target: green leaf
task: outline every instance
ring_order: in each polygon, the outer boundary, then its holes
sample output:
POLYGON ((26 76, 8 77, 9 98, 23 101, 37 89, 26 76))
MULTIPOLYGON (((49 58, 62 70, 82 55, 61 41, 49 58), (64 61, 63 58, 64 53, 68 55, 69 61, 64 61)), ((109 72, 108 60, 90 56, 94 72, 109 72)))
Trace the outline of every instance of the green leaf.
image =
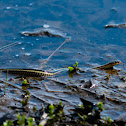
POLYGON ((107 117, 107 119, 108 123, 112 123, 114 121, 109 117, 107 117))
POLYGON ((103 111, 104 110, 103 105, 102 101, 101 103, 100 101, 97 105, 99 109, 99 110, 103 111))
POLYGON ((34 121, 32 117, 29 117, 28 120, 28 126, 33 126, 34 125, 34 121))
POLYGON ((75 64, 73 64, 73 66, 78 67, 78 63, 77 60, 75 64))
POLYGON ((68 67, 70 73, 71 72, 75 69, 72 67, 68 67))
POLYGON ((8 120, 2 124, 4 125, 2 126, 14 126, 13 123, 13 121, 8 120))
POLYGON ((54 114, 54 107, 55 109, 54 105, 49 105, 49 117, 52 118, 54 114))
POLYGON ((62 106, 62 102, 60 100, 59 102, 59 106, 62 106))
POLYGON ((22 83, 23 85, 27 85, 28 83, 28 82, 25 78, 22 83))

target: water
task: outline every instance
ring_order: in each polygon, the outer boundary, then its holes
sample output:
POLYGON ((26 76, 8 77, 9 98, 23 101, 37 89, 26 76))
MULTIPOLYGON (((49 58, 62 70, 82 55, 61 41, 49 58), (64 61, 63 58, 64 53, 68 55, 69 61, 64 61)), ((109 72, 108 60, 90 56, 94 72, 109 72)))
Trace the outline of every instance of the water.
MULTIPOLYGON (((95 0, 97 1, 89 0, 74 0, 74 2, 71 0, 68 1, 64 0, 60 1, 54 0, 49 1, 51 2, 45 0, 41 1, 40 0, 36 1, 31 0, 29 1, 11 1, 6 0, 6 2, 2 0, 0 3, 1 6, 0 11, 0 40, 0 47, 4 46, 13 42, 21 42, 17 45, 0 52, 0 64, 1 68, 32 68, 39 69, 43 62, 66 38, 46 37, 30 37, 22 36, 20 32, 27 31, 34 31, 35 29, 39 29, 46 26, 50 26, 52 28, 57 29, 63 33, 64 33, 72 38, 71 42, 65 44, 48 62, 43 69, 46 70, 55 70, 64 67, 72 66, 76 61, 79 62, 79 67, 86 72, 79 75, 74 75, 73 78, 70 78, 67 71, 65 71, 52 77, 51 79, 70 85, 72 84, 78 86, 80 89, 83 84, 84 83, 80 83, 80 80, 88 81, 91 77, 95 81, 96 87, 88 90, 94 91, 98 94, 103 94, 107 97, 120 100, 122 102, 126 102, 126 93, 125 89, 126 87, 125 83, 118 78, 125 76, 125 65, 120 64, 114 68, 121 70, 118 75, 112 75, 108 82, 104 80, 105 76, 109 74, 104 71, 92 70, 93 67, 117 60, 121 60, 125 64, 126 53, 125 49, 126 43, 125 35, 126 29, 120 28, 113 28, 105 29, 104 26, 111 23, 126 23, 125 12, 125 7, 126 1, 124 0, 119 1, 113 0, 95 0), (94 78, 92 77, 95 73, 98 77, 94 78)), ((48 92, 46 91, 42 81, 31 79, 31 88, 27 89, 31 92, 37 97, 43 100, 41 101, 36 98, 31 98, 29 103, 32 103, 39 108, 42 101, 50 103, 57 103, 60 99, 69 109, 72 105, 76 105, 80 104, 80 97, 88 99, 95 103, 102 101, 97 99, 92 95, 84 91, 80 92, 70 93, 48 92)), ((117 119, 120 115, 126 112, 126 108, 124 103, 119 105, 114 103, 110 101, 103 102, 105 109, 102 114, 102 116, 109 116, 113 119, 117 119)), ((45 82, 49 90, 67 91, 72 92, 72 90, 65 88, 64 85, 49 80, 45 82)), ((7 97, 10 99, 21 99, 20 94, 23 92, 8 85, 7 90, 7 97)), ((11 83, 20 87, 21 83, 18 79, 14 81, 9 81, 11 83)), ((4 85, 5 84, 1 83, 1 94, 3 93, 4 85)), ((2 74, 1 80, 6 78, 6 74, 2 74)), ((13 104, 15 103, 19 104, 20 103, 15 100, 10 102, 13 104)), ((8 75, 8 80, 12 77, 14 78, 14 75, 8 75)), ((1 116, 10 111, 9 109, 7 112, 1 114, 1 116)), ((8 106, 8 103, 5 103, 5 106, 8 106)))

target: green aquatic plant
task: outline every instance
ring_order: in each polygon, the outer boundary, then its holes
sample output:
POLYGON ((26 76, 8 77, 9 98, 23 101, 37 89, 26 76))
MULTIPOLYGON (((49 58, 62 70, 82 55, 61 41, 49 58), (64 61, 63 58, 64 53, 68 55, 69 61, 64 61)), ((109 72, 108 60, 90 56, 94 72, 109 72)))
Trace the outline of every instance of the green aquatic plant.
POLYGON ((82 121, 86 121, 87 117, 87 115, 81 115, 79 112, 78 115, 82 121))
POLYGON ((49 105, 49 117, 52 118, 53 118, 54 114, 54 107, 55 109, 54 105, 49 105))
POLYGON ((107 126, 113 126, 111 125, 117 126, 119 126, 115 124, 117 123, 110 118, 111 117, 103 118, 96 116, 101 114, 99 113, 104 110, 103 107, 103 103, 101 102, 97 103, 99 104, 94 104, 90 101, 83 99, 81 99, 81 100, 83 104, 78 106, 74 109, 70 109, 73 110, 73 111, 74 112, 69 115, 65 115, 63 110, 64 106, 63 107, 62 102, 58 102, 60 103, 56 105, 50 105, 45 108, 42 109, 42 111, 40 109, 40 112, 42 112, 38 117, 29 117, 24 115, 18 114, 17 115, 17 119, 16 117, 15 121, 6 120, 3 124, 2 126, 53 126, 58 125, 56 126, 65 125, 72 125, 70 126, 78 125, 76 126, 81 125, 85 126, 90 125, 107 126), (47 115, 45 118, 41 118, 43 117, 43 112, 47 115), (45 120, 46 120, 45 123, 40 123, 45 120), (90 112, 89 110, 90 108, 90 112))
POLYGON ((30 83, 31 83, 28 79, 24 79, 22 83, 22 89, 27 91, 27 87, 28 88, 30 83))
POLYGON ((69 69, 68 72, 71 73, 77 73, 78 70, 80 70, 78 66, 78 62, 76 60, 75 64, 72 65, 74 66, 69 66, 68 69, 69 69))
POLYGON ((13 121, 9 120, 6 120, 3 124, 2 126, 14 126, 13 121))
POLYGON ((100 113, 104 110, 103 105, 103 104, 104 103, 100 102, 96 104, 93 108, 95 118, 100 119, 100 113))
POLYGON ((109 117, 107 117, 107 120, 104 116, 103 119, 104 120, 106 125, 109 126, 111 126, 113 122, 113 120, 109 117))
POLYGON ((85 71, 80 69, 78 66, 79 63, 76 61, 74 65, 73 63, 73 65, 68 67, 69 76, 72 77, 73 76, 73 72, 74 73, 78 74, 78 71, 80 73, 84 73, 85 71))
POLYGON ((76 63, 74 64, 73 65, 68 67, 69 77, 73 78, 73 74, 75 73, 76 75, 78 71, 81 71, 78 66, 78 62, 74 62, 76 63))
POLYGON ((20 126, 25 126, 25 124, 26 116, 22 115, 22 117, 19 113, 17 116, 18 119, 17 124, 20 126))
POLYGON ((28 91, 27 90, 25 94, 22 94, 23 100, 21 101, 22 107, 26 106, 28 104, 30 96, 30 92, 28 91))
POLYGON ((100 101, 97 105, 98 109, 101 111, 103 111, 104 110, 103 105, 102 101, 101 103, 100 101))
POLYGON ((109 117, 107 117, 107 120, 109 124, 113 122, 113 120, 109 117))
MULTIPOLYGON (((6 120, 3 124, 2 126, 16 126, 14 125, 18 126, 38 126, 38 125, 36 125, 35 120, 34 118, 30 117, 26 117, 25 115, 17 114, 17 120, 16 121, 6 120)), ((39 126, 42 126, 40 124, 39 126)))
POLYGON ((49 105, 49 117, 50 117, 47 122, 47 125, 52 125, 56 122, 64 119, 65 118, 63 109, 64 107, 62 104, 61 100, 58 105, 49 105))
POLYGON ((74 65, 73 63, 73 66, 78 67, 78 62, 76 61, 74 65))
POLYGON ((28 126, 34 126, 35 124, 34 118, 30 117, 28 117, 28 126))
POLYGON ((74 71, 74 67, 68 67, 69 71, 70 72, 74 71))
POLYGON ((32 109, 33 111, 37 111, 36 107, 33 107, 32 109))
POLYGON ((104 110, 103 108, 103 104, 104 103, 100 102, 97 104, 95 104, 92 102, 83 98, 80 98, 80 99, 82 103, 82 105, 80 105, 74 109, 72 110, 74 111, 73 116, 75 116, 77 118, 76 123, 84 125, 87 125, 87 123, 96 124, 98 124, 101 118, 100 113, 104 110))
POLYGON ((58 105, 49 105, 49 116, 51 119, 56 116, 57 117, 63 114, 63 106, 61 100, 58 105))
POLYGON ((24 79, 22 83, 22 85, 27 85, 31 82, 28 81, 30 80, 24 79))

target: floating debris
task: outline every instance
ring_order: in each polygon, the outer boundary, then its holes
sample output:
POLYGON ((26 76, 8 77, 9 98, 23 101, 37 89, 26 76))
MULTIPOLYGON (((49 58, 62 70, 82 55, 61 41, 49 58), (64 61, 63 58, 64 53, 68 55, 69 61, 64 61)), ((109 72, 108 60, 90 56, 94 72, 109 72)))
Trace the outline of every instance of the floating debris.
POLYGON ((55 29, 49 28, 46 26, 43 27, 45 28, 41 28, 43 29, 32 31, 34 32, 26 31, 22 32, 21 34, 25 36, 37 36, 41 37, 42 36, 55 37, 60 37, 65 38, 65 34, 60 32, 61 31, 59 31, 55 29))
POLYGON ((111 24, 105 25, 105 28, 126 28, 126 23, 122 23, 124 24, 111 24))
POLYGON ((113 7, 112 9, 111 7, 111 11, 116 12, 118 11, 118 8, 117 7, 113 7))
POLYGON ((113 66, 117 65, 123 62, 119 61, 114 61, 109 63, 108 63, 104 65, 97 67, 93 68, 96 69, 103 69, 101 70, 113 69, 113 66))

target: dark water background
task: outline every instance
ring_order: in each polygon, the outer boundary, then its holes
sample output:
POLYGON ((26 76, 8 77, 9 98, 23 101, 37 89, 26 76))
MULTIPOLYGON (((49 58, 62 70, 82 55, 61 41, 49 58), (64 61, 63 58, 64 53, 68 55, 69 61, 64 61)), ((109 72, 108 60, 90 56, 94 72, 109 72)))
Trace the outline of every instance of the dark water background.
MULTIPOLYGON (((0 68, 34 68, 39 69, 43 61, 65 40, 64 38, 36 37, 26 37, 19 34, 23 31, 32 31, 35 29, 41 28, 45 24, 50 26, 52 28, 60 30, 63 33, 65 33, 72 38, 71 42, 65 44, 49 61, 45 66, 44 70, 55 70, 63 67, 67 67, 73 65, 77 60, 80 68, 86 71, 86 72, 79 75, 74 75, 73 78, 70 78, 67 71, 62 72, 51 78, 64 83, 68 84, 72 84, 80 87, 84 84, 80 84, 80 80, 88 81, 95 73, 98 77, 93 79, 94 83, 97 85, 94 89, 88 89, 102 95, 103 94, 108 97, 119 100, 122 102, 126 102, 126 86, 125 82, 120 81, 119 77, 125 76, 126 66, 121 64, 114 68, 121 70, 118 75, 112 75, 109 81, 107 82, 103 79, 109 74, 102 71, 92 70, 93 67, 113 61, 117 60, 121 60, 125 64, 126 54, 125 48, 126 46, 126 29, 113 28, 105 29, 104 26, 111 23, 125 23, 126 21, 125 11, 126 1, 124 0, 116 1, 118 0, 61 0, 63 1, 53 0, 49 1, 45 0, 41 0, 35 1, 31 0, 27 1, 7 1, 1 0, 0 3, 1 6, 0 11, 0 47, 4 46, 13 42, 20 42, 17 46, 12 47, 0 52, 0 68)), ((84 93, 61 93, 47 92, 43 86, 43 82, 31 79, 31 84, 32 88, 27 89, 31 92, 36 96, 49 103, 57 103, 60 99, 65 104, 67 109, 73 105, 77 105, 81 103, 79 97, 85 98, 95 103, 99 102, 101 100, 97 100, 91 95, 87 95, 84 93)), ((6 113, 12 111, 5 106, 20 105, 19 101, 21 100, 21 91, 8 85, 6 97, 7 103, 2 102, 0 103, 1 107, 4 103, 5 108, 1 108, 1 117, 6 113)), ((125 104, 116 104, 109 101, 104 104, 105 109, 101 115, 105 117, 109 116, 113 119, 117 119, 122 114, 126 113, 126 109, 125 104)), ((45 81, 47 85, 50 90, 56 90, 63 91, 61 90, 69 91, 62 85, 58 84, 51 81, 45 81)), ((41 107, 42 101, 35 98, 30 98, 30 105, 32 106, 41 107)), ((21 87, 21 82, 17 80, 9 82, 21 87)), ((4 87, 4 83, 1 83, 1 96, 3 93, 4 87)), ((2 74, 1 79, 5 80, 6 74, 2 74)), ((14 76, 8 75, 8 80, 12 77, 16 77, 14 76)))

